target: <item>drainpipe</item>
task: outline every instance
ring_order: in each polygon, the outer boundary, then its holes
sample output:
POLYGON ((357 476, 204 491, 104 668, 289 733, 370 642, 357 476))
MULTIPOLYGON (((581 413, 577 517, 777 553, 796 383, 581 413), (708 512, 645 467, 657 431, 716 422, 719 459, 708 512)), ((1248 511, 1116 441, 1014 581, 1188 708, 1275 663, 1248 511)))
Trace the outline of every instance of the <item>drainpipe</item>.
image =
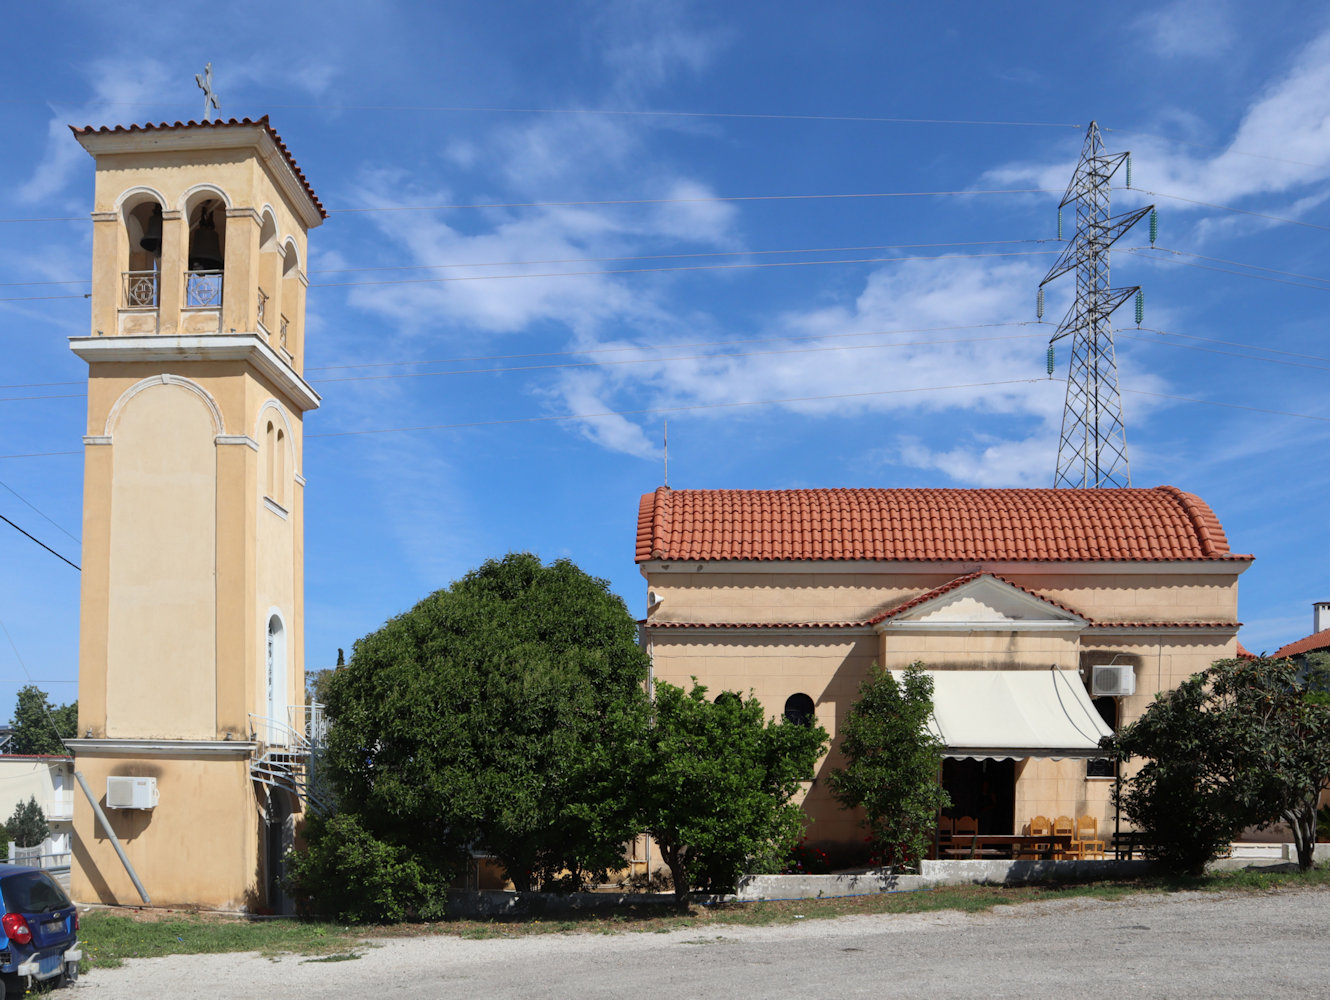
POLYGON ((75 770, 74 775, 91 805, 99 824, 110 840, 144 904, 151 905, 151 901, 135 871, 111 825, 89 787, 81 771, 75 770))

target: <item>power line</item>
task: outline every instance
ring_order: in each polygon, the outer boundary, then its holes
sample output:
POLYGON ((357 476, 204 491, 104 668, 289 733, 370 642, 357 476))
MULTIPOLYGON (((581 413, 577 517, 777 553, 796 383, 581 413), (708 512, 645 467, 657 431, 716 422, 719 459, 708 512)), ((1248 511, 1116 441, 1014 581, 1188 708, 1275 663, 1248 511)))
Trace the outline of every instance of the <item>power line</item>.
MULTIPOLYGON (((1125 248, 1121 251, 1176 266, 1186 266, 1213 272, 1245 277, 1297 287, 1326 290, 1330 285, 1313 283, 1286 278, 1276 277, 1271 274, 1257 274, 1250 271, 1219 267, 1194 261, 1176 260, 1165 257, 1155 257, 1145 248, 1125 248)), ((1278 274, 1287 273, 1268 268, 1258 268, 1278 274)), ((1237 266, 1257 268, 1255 265, 1238 264, 1237 266)), ((1164 251, 1168 253, 1182 254, 1182 251, 1164 251)), ((1324 281, 1328 279, 1313 279, 1317 281, 1324 281)), ((1186 255, 1200 257, 1200 255, 1186 255)))
MULTIPOLYGON (((14 654, 30 685, 37 686, 28 669, 5 623, 0 619, 0 630, 3 630, 14 654)), ((46 702, 45 692, 40 692, 44 695, 41 704, 43 712, 57 739, 65 749, 69 751, 65 738, 61 733, 52 716, 49 707, 46 702)))
POLYGON ((917 392, 924 392, 1046 382, 1045 377, 926 387, 919 387, 750 401, 693 404, 580 414, 555 414, 539 416, 407 427, 368 429, 306 435, 306 439, 368 435, 432 430, 455 429, 525 423, 591 419, 603 417, 641 415, 713 409, 733 408, 881 396, 917 392))
MULTIPOLYGON (((327 210, 329 215, 416 211, 437 211, 471 209, 505 209, 571 207, 586 207, 743 202, 770 202, 816 200, 840 200, 1020 194, 1037 194, 1058 193, 1050 189, 1030 188, 1026 189, 980 189, 928 191, 736 196, 705 196, 640 199, 560 200, 533 202, 458 203, 421 205, 394 205, 327 210)), ((79 222, 90 221, 90 217, 36 217, 32 218, 0 218, 0 223, 79 222)))
POLYGON ((79 539, 21 495, 15 490, 3 482, 0 482, 0 487, 2 487, 43 518, 75 542, 81 544, 79 539))
POLYGON ((1193 398, 1177 395, 1138 390, 1122 390, 1134 394, 1197 404, 1305 419, 1323 422, 1330 422, 1330 416, 1324 416, 1256 407, 1240 404, 1193 398))
MULTIPOLYGON (((943 344, 984 343, 1028 338, 1040 334, 1014 334, 1005 336, 865 344, 838 344, 821 347, 804 347, 779 350, 736 352, 717 352, 689 355, 656 356, 616 360, 601 360, 435 371, 343 376, 310 380, 315 385, 348 382, 393 380, 427 377, 462 375, 524 373, 539 371, 668 363, 694 360, 709 361, 764 356, 866 350, 881 350, 917 346, 933 346, 943 344)), ((86 393, 0 397, 0 402, 80 398, 86 398, 86 393)), ((985 326, 1007 326, 1048 325, 1033 321, 1011 324, 989 324, 985 326)), ((584 352, 564 352, 560 355, 538 355, 534 356, 575 356, 584 352)), ((660 348, 640 347, 615 350, 656 350, 660 348)), ((865 336, 870 334, 842 334, 833 336, 865 336)), ((824 340, 830 337, 808 337, 807 340, 824 340)))
POLYGON ((1318 169, 1322 168, 1325 164, 1317 164, 1259 153, 1250 152, 1212 144, 1207 144, 1170 137, 1146 131, 1132 129, 1110 128, 1105 127, 1102 131, 1144 136, 1159 139, 1163 141, 1203 149, 1216 150, 1226 154, 1254 158, 1274 162, 1278 162, 1318 169))
POLYGON ((908 256, 796 261, 773 261, 724 264, 668 265, 655 267, 606 269, 578 271, 456 276, 425 278, 311 283, 311 288, 337 287, 430 284, 476 281, 587 276, 610 276, 618 274, 630 274, 780 268, 821 265, 835 265, 1032 256, 1056 254, 1056 250, 1033 250, 967 254, 916 255, 908 256))
POLYGON ((1176 195, 1152 191, 1140 188, 1125 189, 1130 190, 1153 197, 1164 198, 1218 210, 1247 215, 1281 223, 1294 225, 1324 231, 1330 231, 1330 226, 1317 224, 1299 220, 1219 204, 1211 203, 1176 195))
MULTIPOLYGON (((704 251, 684 253, 591 257, 576 257, 482 262, 455 262, 451 263, 311 269, 307 274, 363 273, 432 270, 473 267, 510 267, 578 263, 598 263, 792 254, 797 253, 820 253, 859 252, 873 250, 1041 244, 1059 241, 1051 238, 1039 239, 993 240, 973 241, 784 249, 717 251, 704 251)), ((91 284, 90 278, 54 281, 0 282, 0 287, 28 287, 62 285, 91 284)))
POLYGON ((10 520, 2 514, 0 514, 0 521, 3 521, 40 546, 75 569, 80 571, 80 567, 52 548, 10 520))

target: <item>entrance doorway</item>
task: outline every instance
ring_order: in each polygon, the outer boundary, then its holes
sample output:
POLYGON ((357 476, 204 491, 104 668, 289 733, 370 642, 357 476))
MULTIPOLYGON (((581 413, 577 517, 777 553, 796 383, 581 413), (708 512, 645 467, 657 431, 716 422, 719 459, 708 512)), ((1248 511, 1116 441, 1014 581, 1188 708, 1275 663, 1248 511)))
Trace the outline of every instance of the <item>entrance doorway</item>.
POLYGON ((952 801, 952 806, 946 812, 955 817, 970 816, 978 820, 978 833, 983 834, 1005 835, 1014 833, 1015 760, 979 760, 946 758, 943 763, 942 782, 952 801))

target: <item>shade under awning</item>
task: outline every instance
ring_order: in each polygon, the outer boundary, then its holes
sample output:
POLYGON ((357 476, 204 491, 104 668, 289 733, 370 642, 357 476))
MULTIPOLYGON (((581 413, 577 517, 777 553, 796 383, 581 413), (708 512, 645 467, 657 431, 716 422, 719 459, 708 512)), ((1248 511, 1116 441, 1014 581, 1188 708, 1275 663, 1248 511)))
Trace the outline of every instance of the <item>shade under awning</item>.
MULTIPOLYGON (((1088 693, 1076 670, 928 670, 934 684, 934 713, 929 727, 944 744, 946 757, 993 759, 1036 757, 1103 757, 1098 740, 1113 733, 1092 704, 1088 693)), ((899 682, 903 672, 892 671, 899 682)))

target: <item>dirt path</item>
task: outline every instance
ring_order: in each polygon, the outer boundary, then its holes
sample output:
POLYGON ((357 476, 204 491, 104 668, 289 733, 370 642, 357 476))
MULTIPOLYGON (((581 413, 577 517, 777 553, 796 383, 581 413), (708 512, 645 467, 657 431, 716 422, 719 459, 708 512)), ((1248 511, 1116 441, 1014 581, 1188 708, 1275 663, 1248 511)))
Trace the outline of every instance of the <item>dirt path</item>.
POLYGON ((394 939, 364 947, 356 960, 329 963, 287 956, 274 961, 251 954, 187 956, 129 961, 123 969, 92 972, 73 988, 70 1000, 279 996, 284 1000, 362 995, 410 998, 493 997, 548 998, 755 997, 785 998, 852 997, 990 1000, 1038 997, 1276 998, 1330 997, 1330 890, 1226 895, 1192 893, 1135 897, 1115 902, 1081 899, 1020 905, 971 916, 954 912, 851 917, 764 928, 728 927, 654 934, 552 935, 472 941, 443 937, 394 939))

